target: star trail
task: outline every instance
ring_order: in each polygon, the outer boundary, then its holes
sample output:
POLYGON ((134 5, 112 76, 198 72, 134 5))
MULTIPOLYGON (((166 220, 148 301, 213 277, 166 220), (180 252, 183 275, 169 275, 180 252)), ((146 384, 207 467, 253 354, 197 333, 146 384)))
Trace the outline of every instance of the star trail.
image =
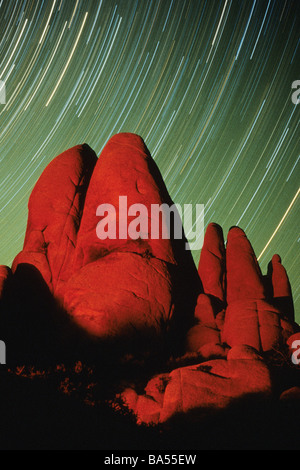
MULTIPOLYGON (((205 226, 213 220, 223 227, 225 237, 232 224, 244 229, 254 248, 264 273, 273 254, 279 253, 290 277, 296 310, 296 319, 300 322, 299 255, 299 105, 292 102, 292 83, 300 78, 299 42, 300 22, 300 2, 294 0, 17 0, 0 0, 0 80, 5 84, 6 104, 0 104, 0 263, 9 265, 22 246, 26 226, 28 197, 41 172, 56 155, 77 144, 86 142, 99 154, 109 138, 117 132, 135 132, 144 139, 162 174, 172 198, 177 204, 205 204, 205 226)), ((199 258, 198 250, 192 254, 197 263, 199 258)))

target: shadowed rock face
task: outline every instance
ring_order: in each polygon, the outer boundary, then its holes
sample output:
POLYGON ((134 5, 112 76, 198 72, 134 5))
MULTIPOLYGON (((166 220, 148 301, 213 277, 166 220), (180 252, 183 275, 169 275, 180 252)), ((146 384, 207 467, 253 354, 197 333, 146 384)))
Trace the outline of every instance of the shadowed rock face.
MULTIPOLYGON (((160 373, 143 372, 147 378, 144 393, 132 387, 125 387, 119 396, 140 422, 154 423, 165 422, 177 415, 205 409, 225 409, 238 399, 256 396, 267 398, 274 396, 274 380, 265 355, 275 351, 289 362, 293 338, 299 339, 299 326, 295 323, 291 288, 279 255, 274 255, 267 276, 262 275, 253 248, 242 229, 234 226, 229 230, 225 249, 222 227, 214 223, 208 225, 197 271, 184 237, 176 240, 173 233, 169 238, 155 238, 146 233, 134 239, 127 233, 138 214, 138 203, 147 208, 146 216, 139 220, 144 229, 155 225, 151 210, 153 205, 173 204, 157 167, 142 139, 134 134, 116 134, 110 139, 99 157, 85 144, 74 147, 56 157, 43 172, 32 192, 29 202, 28 222, 23 249, 15 258, 11 268, 0 266, 1 331, 7 335, 12 350, 19 347, 19 357, 26 357, 29 347, 31 360, 45 356, 59 345, 56 358, 63 352, 80 354, 81 344, 113 346, 123 358, 129 351, 136 357, 153 353, 160 358, 160 373), (115 223, 117 237, 100 239, 96 230, 99 224, 115 223), (114 209, 110 219, 97 209, 104 204, 114 209), (134 206, 131 213, 120 210, 125 197, 127 208, 134 206)), ((89 359, 110 358, 110 354, 97 355, 91 347, 89 359)), ((289 388, 280 381, 280 391, 289 388)), ((284 393, 285 399, 296 394, 284 393)))

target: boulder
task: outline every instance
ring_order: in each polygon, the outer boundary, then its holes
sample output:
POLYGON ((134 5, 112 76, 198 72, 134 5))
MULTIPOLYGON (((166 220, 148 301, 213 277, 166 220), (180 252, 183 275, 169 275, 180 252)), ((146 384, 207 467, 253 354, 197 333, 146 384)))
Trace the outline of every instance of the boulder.
POLYGON ((238 227, 233 227, 228 232, 226 249, 227 293, 226 298, 228 305, 236 301, 247 299, 264 299, 265 295, 262 274, 252 247, 243 230, 238 227))
POLYGON ((270 371, 260 355, 251 347, 244 345, 233 347, 229 352, 226 359, 216 359, 202 363, 176 369, 169 373, 157 376, 146 386, 144 395, 139 396, 131 389, 124 390, 122 397, 124 402, 137 416, 138 422, 157 424, 165 422, 179 415, 192 413, 197 416, 198 412, 216 411, 226 408, 237 400, 241 401, 255 398, 260 399, 272 396, 272 384, 270 371))
POLYGON ((97 160, 96 153, 86 144, 73 147, 62 153, 49 163, 38 180, 31 194, 28 205, 28 220, 23 249, 13 261, 12 270, 14 273, 21 264, 33 266, 39 271, 50 290, 58 294, 61 287, 68 279, 73 272, 73 259, 76 243, 77 233, 80 223, 85 197, 86 190, 93 170, 97 160))
POLYGON ((210 223, 207 227, 204 239, 203 246, 201 250, 198 268, 199 275, 202 283, 203 289, 205 293, 218 299, 223 303, 225 300, 225 285, 226 275, 225 256, 225 252, 222 227, 214 223, 210 223))
POLYGON ((284 311, 286 315, 291 322, 295 322, 295 315, 292 294, 291 286, 285 269, 281 262, 281 258, 277 253, 272 257, 271 266, 271 272, 272 294, 274 301, 275 305, 282 311, 284 311))
POLYGON ((104 148, 96 165, 88 188, 74 255, 73 275, 66 284, 64 295, 64 307, 79 325, 98 338, 114 338, 132 333, 141 335, 148 330, 150 336, 171 331, 183 334, 192 321, 197 295, 200 289, 200 281, 190 252, 185 249, 186 240, 183 234, 181 239, 175 239, 171 229, 167 237, 163 237, 162 226, 168 226, 166 215, 159 221, 152 212, 153 206, 170 208, 173 204, 157 167, 142 139, 134 134, 125 133, 113 136, 104 148), (137 237, 133 237, 130 231, 134 224, 139 216, 139 224, 135 225, 137 237), (159 229, 156 236, 151 235, 153 227, 159 229))
POLYGON ((227 291, 227 305, 224 327, 221 335, 222 341, 232 347, 239 344, 247 344, 259 351, 268 351, 274 349, 281 349, 290 335, 294 333, 294 326, 284 311, 278 309, 274 301, 267 299, 263 278, 254 251, 243 230, 235 226, 228 232, 226 251, 227 291))

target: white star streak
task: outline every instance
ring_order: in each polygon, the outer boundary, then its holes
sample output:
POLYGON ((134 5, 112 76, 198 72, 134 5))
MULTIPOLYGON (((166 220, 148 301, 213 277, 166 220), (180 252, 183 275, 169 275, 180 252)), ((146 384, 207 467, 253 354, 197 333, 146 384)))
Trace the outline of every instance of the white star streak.
POLYGON ((273 233, 269 240, 260 254, 257 259, 258 260, 260 259, 275 236, 281 226, 286 218, 291 209, 295 202, 300 192, 300 188, 299 188, 289 206, 273 233))
POLYGON ((72 50, 68 59, 66 63, 62 73, 59 78, 45 106, 47 107, 51 101, 56 91, 59 86, 68 67, 70 63, 75 50, 79 40, 85 24, 87 16, 88 16, 88 12, 86 12, 84 18, 84 19, 77 37, 72 50))

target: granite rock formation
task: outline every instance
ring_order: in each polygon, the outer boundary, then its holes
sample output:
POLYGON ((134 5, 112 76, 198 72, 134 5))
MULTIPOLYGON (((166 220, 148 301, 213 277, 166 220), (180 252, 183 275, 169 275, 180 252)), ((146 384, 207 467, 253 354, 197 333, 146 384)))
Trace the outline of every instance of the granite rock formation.
MULTIPOLYGON (((192 365, 176 368, 170 372, 156 375, 146 385, 144 394, 138 394, 131 388, 124 390, 121 396, 126 404, 136 415, 140 422, 153 423, 162 423, 179 414, 185 414, 191 411, 199 412, 226 408, 237 400, 245 400, 253 398, 271 398, 275 392, 271 369, 263 358, 273 351, 287 356, 287 346, 293 340, 298 338, 298 325, 286 313, 275 306, 274 298, 267 297, 266 290, 267 281, 262 275, 252 247, 244 232, 239 227, 232 227, 229 231, 225 250, 221 228, 215 224, 210 224, 207 229, 199 263, 199 274, 204 291, 199 294, 195 312, 195 322, 186 335, 186 351, 191 354, 199 353, 202 362, 193 361, 192 365)), ((276 272, 271 277, 273 284, 273 294, 276 300, 281 292, 289 306, 291 302, 291 290, 286 288, 289 284, 285 269, 280 265, 280 277, 276 272)), ((273 264, 278 262, 278 257, 274 256, 273 264)))
MULTIPOLYGON (((15 361, 45 357, 59 345, 58 354, 75 351, 78 355, 81 342, 101 346, 108 344, 118 350, 118 357, 160 357, 159 371, 145 370, 144 393, 131 382, 125 387, 123 379, 118 396, 140 423, 163 423, 178 415, 226 408, 238 399, 269 398, 279 391, 286 398, 297 383, 276 378, 276 384, 267 358, 274 351, 288 363, 290 359, 292 339, 299 337, 299 326, 295 323, 291 287, 285 270, 278 255, 273 256, 267 276, 262 275, 253 249, 241 227, 233 227, 228 231, 226 250, 221 227, 213 223, 208 225, 197 271, 190 252, 185 249, 186 238, 177 239, 171 232, 169 238, 151 238, 145 233, 134 239, 124 230, 135 220, 137 212, 126 213, 126 220, 120 205, 126 196, 127 207, 140 203, 148 209, 146 218, 139 220, 142 226, 154 224, 151 214, 151 205, 173 204, 157 167, 142 139, 133 133, 113 135, 98 158, 88 145, 79 145, 62 153, 47 166, 33 189, 28 205, 28 221, 23 248, 10 267, 0 266, 0 296, 1 314, 0 323, 4 340, 19 350, 15 361), (95 230, 100 221, 116 226, 116 237, 100 239, 95 230), (103 204, 116 209, 110 219, 96 208, 103 204)), ((90 348, 93 362, 103 362, 103 356, 96 357, 95 349, 90 348)), ((111 350, 106 350, 105 361, 109 364, 111 350)))

